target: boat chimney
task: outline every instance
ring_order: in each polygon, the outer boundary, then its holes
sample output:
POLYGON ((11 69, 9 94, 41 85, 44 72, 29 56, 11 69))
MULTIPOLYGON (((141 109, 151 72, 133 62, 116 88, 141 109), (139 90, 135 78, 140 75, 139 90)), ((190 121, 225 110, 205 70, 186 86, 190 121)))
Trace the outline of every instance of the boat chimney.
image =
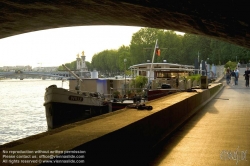
POLYGON ((97 71, 94 69, 91 73, 91 78, 98 78, 98 71, 97 71))

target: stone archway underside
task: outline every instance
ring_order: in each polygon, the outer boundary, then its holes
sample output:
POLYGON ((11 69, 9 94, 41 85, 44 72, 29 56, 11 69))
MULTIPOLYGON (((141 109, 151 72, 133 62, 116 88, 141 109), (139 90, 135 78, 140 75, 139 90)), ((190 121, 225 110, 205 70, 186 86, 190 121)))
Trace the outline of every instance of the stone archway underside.
POLYGON ((250 49, 250 9, 246 1, 238 0, 232 0, 225 3, 218 1, 171 0, 98 0, 74 0, 68 1, 58 0, 50 1, 40 0, 18 1, 14 2, 10 0, 4 0, 0 2, 0 38, 3 38, 19 34, 40 30, 63 27, 74 26, 101 25, 121 25, 136 26, 160 28, 208 36, 236 44, 250 49))

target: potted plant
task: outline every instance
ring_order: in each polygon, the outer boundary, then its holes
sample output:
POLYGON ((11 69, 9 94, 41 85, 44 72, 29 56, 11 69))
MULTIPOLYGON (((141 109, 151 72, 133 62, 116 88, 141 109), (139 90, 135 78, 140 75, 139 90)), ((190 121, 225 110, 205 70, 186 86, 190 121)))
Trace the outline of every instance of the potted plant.
POLYGON ((120 92, 118 91, 114 91, 113 94, 114 98, 119 98, 120 94, 120 92))

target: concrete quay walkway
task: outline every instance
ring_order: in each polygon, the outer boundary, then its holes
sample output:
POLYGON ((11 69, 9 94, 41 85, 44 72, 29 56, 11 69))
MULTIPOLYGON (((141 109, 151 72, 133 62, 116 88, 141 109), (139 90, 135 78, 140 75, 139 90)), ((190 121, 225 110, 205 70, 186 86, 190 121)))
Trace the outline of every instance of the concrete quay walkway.
POLYGON ((171 166, 221 166, 225 165, 228 166, 232 165, 250 166, 250 88, 245 86, 245 81, 243 76, 244 68, 240 68, 240 72, 239 85, 227 85, 225 79, 221 80, 225 88, 211 101, 191 118, 180 128, 159 146, 159 148, 151 158, 148 165, 171 166))

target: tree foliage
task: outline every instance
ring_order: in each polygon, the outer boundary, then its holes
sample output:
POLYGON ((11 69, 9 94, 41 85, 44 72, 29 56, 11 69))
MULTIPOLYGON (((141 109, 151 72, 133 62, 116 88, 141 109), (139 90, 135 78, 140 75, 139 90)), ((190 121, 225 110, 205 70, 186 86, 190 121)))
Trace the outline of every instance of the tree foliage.
MULTIPOLYGON (((152 28, 141 28, 138 32, 134 33, 129 46, 122 46, 116 50, 105 50, 94 55, 91 63, 87 63, 87 67, 91 70, 96 69, 100 73, 109 76, 117 75, 127 73, 129 66, 140 63, 146 63, 149 59, 150 63, 154 54, 154 50, 156 39, 158 39, 158 45, 161 51, 161 56, 155 56, 154 62, 163 62, 163 60, 167 60, 168 63, 176 63, 190 65, 194 65, 195 60, 199 57, 199 61, 203 60, 207 61, 211 64, 220 65, 225 64, 229 61, 236 61, 242 63, 249 63, 250 57, 250 50, 242 47, 221 41, 203 36, 196 35, 192 34, 179 35, 172 31, 165 30, 152 28), (124 59, 127 59, 126 63, 125 64, 124 59)), ((71 69, 75 69, 75 65, 70 63, 69 65, 71 69)))
POLYGON ((124 74, 124 71, 128 70, 128 67, 132 65, 131 60, 130 52, 130 48, 127 46, 122 45, 118 50, 105 50, 93 56, 91 65, 93 69, 97 69, 96 70, 101 72, 101 74, 104 74, 108 76, 115 75, 124 74), (123 60, 126 59, 126 62, 123 60))
MULTIPOLYGON (((71 70, 76 70, 76 61, 72 61, 71 63, 66 63, 65 66, 69 68, 71 70)), ((60 71, 65 70, 66 70, 62 65, 58 67, 58 71, 62 70, 60 71)))
POLYGON ((234 70, 236 68, 237 64, 236 62, 228 61, 224 66, 225 69, 230 68, 232 70, 234 70))
POLYGON ((148 82, 148 81, 147 77, 143 76, 139 76, 141 75, 137 76, 136 77, 136 78, 132 80, 131 85, 129 85, 133 88, 136 88, 137 90, 137 92, 141 92, 142 88, 144 88, 148 82))
POLYGON ((134 88, 142 88, 147 84, 148 80, 145 76, 137 76, 135 79, 135 85, 136 87, 134 88))

